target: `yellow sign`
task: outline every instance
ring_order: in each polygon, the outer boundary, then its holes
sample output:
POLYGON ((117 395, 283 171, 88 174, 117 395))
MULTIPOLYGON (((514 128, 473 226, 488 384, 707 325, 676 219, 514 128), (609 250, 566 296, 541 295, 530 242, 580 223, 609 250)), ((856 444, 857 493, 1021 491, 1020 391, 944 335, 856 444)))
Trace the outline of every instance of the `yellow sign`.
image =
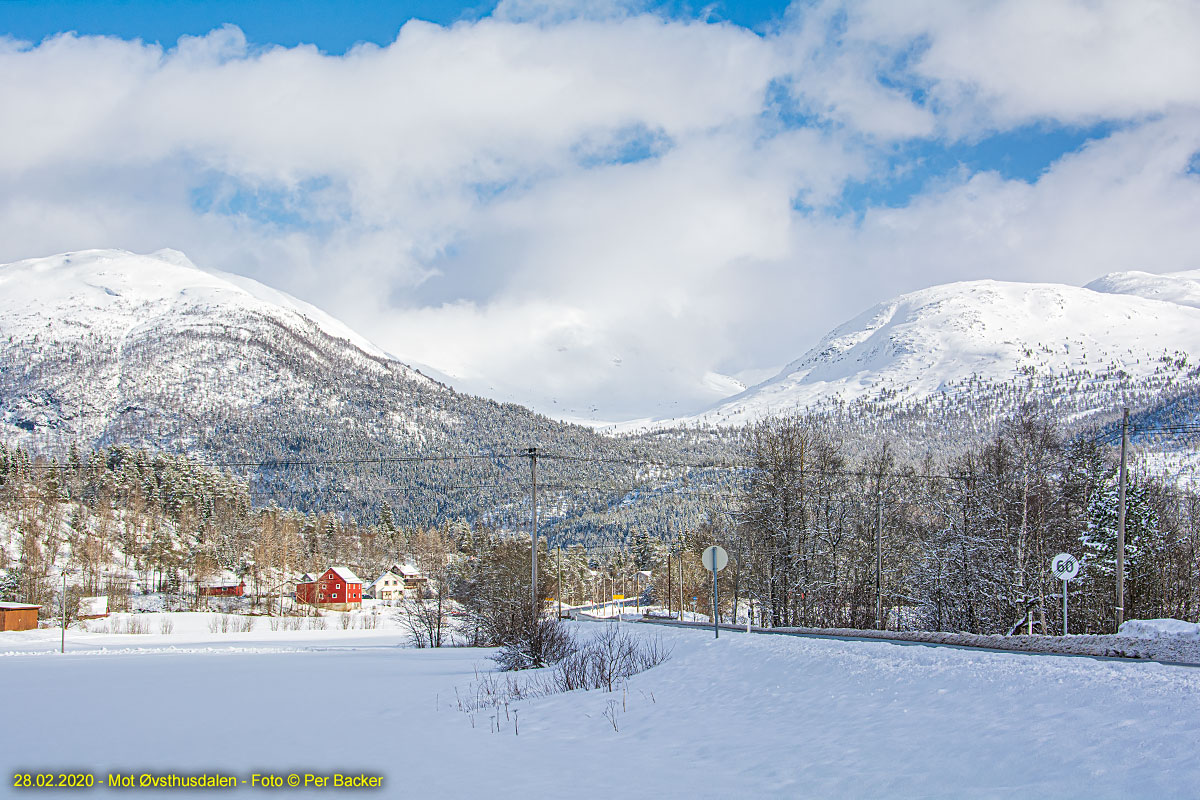
POLYGON ((613 600, 622 600, 626 597, 622 594, 614 594, 613 596, 613 600))

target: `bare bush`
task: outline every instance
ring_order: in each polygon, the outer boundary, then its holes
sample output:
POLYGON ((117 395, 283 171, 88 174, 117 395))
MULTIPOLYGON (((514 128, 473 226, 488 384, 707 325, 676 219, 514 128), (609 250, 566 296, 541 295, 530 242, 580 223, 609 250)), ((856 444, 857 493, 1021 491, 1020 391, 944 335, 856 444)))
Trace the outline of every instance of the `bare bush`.
POLYGON ((344 630, 350 629, 353 625, 354 619, 350 612, 345 612, 340 615, 340 620, 341 628, 344 630))
POLYGON ((444 638, 447 618, 443 597, 439 596, 432 599, 424 599, 417 597, 406 598, 402 604, 402 622, 409 632, 412 644, 416 647, 442 647, 444 638))
POLYGON ((325 630, 327 627, 327 617, 319 615, 309 618, 309 630, 325 630))
POLYGON ((520 606, 512 610, 513 618, 505 627, 500 649, 492 658, 504 670, 517 670, 543 667, 560 662, 576 651, 577 646, 568 628, 558 619, 541 616, 534 617, 530 608, 526 606, 520 606))
POLYGON ((244 615, 234 621, 236 633, 237 632, 247 633, 252 631, 257 620, 252 616, 244 615))
POLYGON ((217 633, 220 629, 221 621, 218 616, 214 615, 209 618, 207 622, 207 628, 210 633, 217 633))
POLYGON ((600 688, 611 692, 617 684, 631 676, 662 663, 670 657, 671 650, 662 643, 661 638, 643 639, 616 625, 608 625, 604 632, 576 647, 574 651, 561 660, 552 676, 557 691, 587 690, 600 688))
POLYGON ((278 631, 283 621, 278 617, 271 617, 269 620, 269 626, 271 631, 278 631))
POLYGON ((159 624, 159 630, 160 634, 172 634, 174 627, 174 621, 169 616, 165 616, 160 617, 159 624))
POLYGON ((458 710, 466 712, 471 712, 486 709, 506 708, 510 703, 543 696, 552 693, 552 687, 543 681, 535 680, 523 680, 517 676, 508 674, 502 676, 494 673, 483 673, 472 686, 472 693, 466 697, 457 694, 458 710))

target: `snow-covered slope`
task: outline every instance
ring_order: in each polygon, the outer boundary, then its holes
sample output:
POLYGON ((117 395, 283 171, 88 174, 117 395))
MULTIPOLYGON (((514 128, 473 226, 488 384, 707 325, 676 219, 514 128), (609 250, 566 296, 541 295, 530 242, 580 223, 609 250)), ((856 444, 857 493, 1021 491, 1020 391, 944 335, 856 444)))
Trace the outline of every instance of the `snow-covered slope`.
POLYGON ((1101 376, 1118 374, 1133 383, 1186 367, 1186 359, 1200 353, 1200 272, 1159 275, 1131 272, 1109 275, 1086 286, 980 281, 947 284, 909 293, 880 304, 827 334, 817 345, 772 378, 725 401, 694 419, 721 424, 736 424, 774 414, 802 411, 832 402, 877 401, 892 403, 926 398, 941 393, 956 393, 969 384, 1001 384, 1059 376, 1076 391, 1101 376))
POLYGON ((1129 295, 1187 306, 1200 309, 1200 269, 1182 272, 1162 274, 1154 274, 1137 271, 1112 273, 1087 284, 1086 288, 1100 293, 1129 295))

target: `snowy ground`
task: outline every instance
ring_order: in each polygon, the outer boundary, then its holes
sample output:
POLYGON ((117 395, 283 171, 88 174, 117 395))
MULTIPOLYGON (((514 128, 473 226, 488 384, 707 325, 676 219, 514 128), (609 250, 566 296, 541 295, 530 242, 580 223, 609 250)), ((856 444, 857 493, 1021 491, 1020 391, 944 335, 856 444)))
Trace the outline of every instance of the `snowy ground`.
MULTIPOLYGON (((1156 664, 725 633, 716 641, 705 631, 627 624, 639 636, 659 636, 675 650, 669 661, 631 679, 624 693, 579 692, 514 703, 496 734, 486 712, 461 713, 454 700, 491 667, 486 651, 467 649, 413 650, 398 630, 255 631, 221 634, 193 624, 169 634, 68 633, 68 656, 57 655, 57 631, 0 634, 0 669, 10 690, 4 702, 6 724, 0 753, 8 776, 22 770, 86 770, 104 784, 108 772, 259 774, 360 773, 385 777, 379 796, 512 797, 898 797, 1195 797, 1200 783, 1200 669, 1156 664)), ((586 636, 607 623, 572 623, 586 636)), ((240 796, 261 791, 243 785, 240 796)))

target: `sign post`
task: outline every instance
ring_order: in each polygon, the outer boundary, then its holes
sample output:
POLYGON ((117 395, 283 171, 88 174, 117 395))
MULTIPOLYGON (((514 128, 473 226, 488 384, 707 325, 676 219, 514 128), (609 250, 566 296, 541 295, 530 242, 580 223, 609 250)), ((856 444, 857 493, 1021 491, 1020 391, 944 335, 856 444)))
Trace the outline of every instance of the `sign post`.
POLYGON ((728 564, 728 553, 719 546, 714 545, 707 548, 703 551, 702 560, 704 567, 713 573, 713 616, 714 638, 719 638, 717 573, 728 564))
POLYGON ((1068 581, 1076 577, 1080 569, 1078 559, 1071 555, 1062 553, 1052 559, 1051 568, 1052 572, 1063 581, 1063 636, 1068 635, 1068 581))

